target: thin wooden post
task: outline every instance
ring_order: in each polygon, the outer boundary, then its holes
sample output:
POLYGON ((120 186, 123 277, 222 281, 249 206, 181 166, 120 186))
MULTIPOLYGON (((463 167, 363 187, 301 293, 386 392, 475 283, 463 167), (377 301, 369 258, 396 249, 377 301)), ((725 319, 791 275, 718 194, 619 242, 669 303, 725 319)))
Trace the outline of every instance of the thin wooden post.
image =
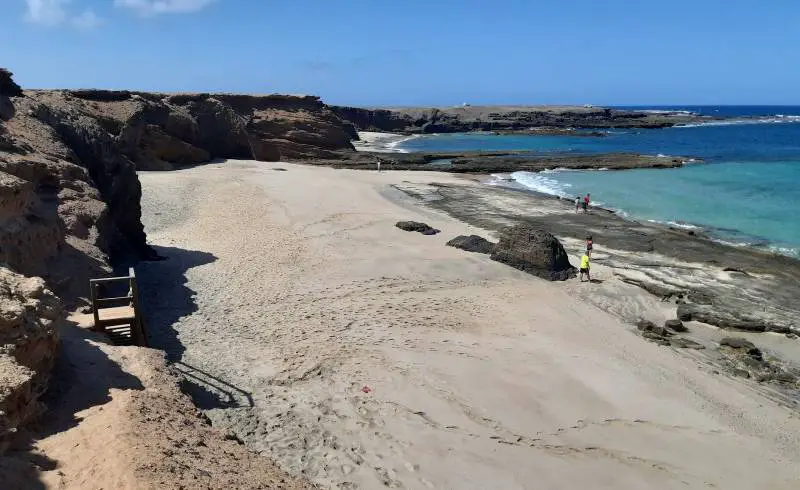
POLYGON ((90 287, 91 303, 94 321, 93 330, 98 330, 99 326, 100 326, 98 309, 97 298, 98 300, 97 285, 94 281, 90 281, 90 287))

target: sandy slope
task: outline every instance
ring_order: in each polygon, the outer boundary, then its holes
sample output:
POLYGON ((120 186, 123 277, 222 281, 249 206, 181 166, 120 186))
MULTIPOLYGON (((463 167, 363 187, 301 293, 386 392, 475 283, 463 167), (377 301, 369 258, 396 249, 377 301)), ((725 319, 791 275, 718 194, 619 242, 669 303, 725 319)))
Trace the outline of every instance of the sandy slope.
MULTIPOLYGON (((792 412, 755 395, 743 382, 710 373, 709 369, 630 334, 629 327, 580 298, 593 284, 546 283, 489 260, 444 246, 449 237, 480 230, 419 206, 390 185, 452 180, 452 176, 424 173, 346 171, 290 165, 232 161, 168 173, 142 173, 144 220, 150 241, 170 260, 142 265, 139 272, 153 338, 190 377, 190 387, 215 424, 235 432, 251 449, 269 454, 284 468, 324 485, 343 487, 609 489, 674 488, 797 488, 800 475, 800 422, 792 412), (395 221, 416 218, 443 230, 439 236, 428 237, 395 229, 395 221)), ((597 269, 605 291, 644 295, 597 269)), ((657 308, 656 303, 643 296, 627 308, 657 308)))
POLYGON ((198 413, 188 397, 179 390, 176 376, 166 367, 162 352, 151 349, 109 345, 104 336, 81 329, 91 324, 91 315, 74 315, 62 332, 61 354, 47 398, 48 412, 30 430, 28 443, 21 437, 20 446, 0 458, 0 490, 72 490, 107 489, 112 490, 186 489, 306 489, 312 486, 283 472, 269 459, 249 452, 235 441, 212 429, 198 413))

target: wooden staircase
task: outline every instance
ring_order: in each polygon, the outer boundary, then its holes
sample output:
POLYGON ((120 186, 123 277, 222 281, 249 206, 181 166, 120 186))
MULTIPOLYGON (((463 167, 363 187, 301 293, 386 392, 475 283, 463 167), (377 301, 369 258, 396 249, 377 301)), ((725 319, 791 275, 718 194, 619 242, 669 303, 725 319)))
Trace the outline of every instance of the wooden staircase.
POLYGON ((142 319, 134 268, 129 268, 129 276, 94 279, 90 280, 91 299, 94 322, 94 330, 107 334, 115 344, 122 345, 148 346, 144 326, 142 319), (115 287, 123 286, 127 282, 127 294, 119 296, 103 297, 107 292, 115 287))

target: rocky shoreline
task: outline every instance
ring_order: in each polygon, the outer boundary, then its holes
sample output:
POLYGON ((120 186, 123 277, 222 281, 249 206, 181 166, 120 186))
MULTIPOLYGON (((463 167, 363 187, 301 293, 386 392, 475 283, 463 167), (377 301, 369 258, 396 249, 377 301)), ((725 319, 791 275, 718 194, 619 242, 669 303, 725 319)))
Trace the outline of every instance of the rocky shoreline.
POLYGON ((362 131, 396 132, 406 134, 450 133, 480 131, 516 131, 545 128, 549 130, 558 129, 662 128, 678 125, 712 121, 711 117, 682 113, 657 113, 642 111, 617 110, 599 107, 559 106, 473 106, 434 108, 407 108, 373 109, 332 106, 333 112, 362 131))
MULTIPOLYGON (((745 247, 736 247, 720 243, 702 233, 649 222, 638 222, 620 217, 610 211, 595 208, 589 213, 575 213, 573 204, 569 201, 529 191, 466 183, 462 185, 396 186, 426 206, 446 213, 471 225, 498 233, 510 226, 523 224, 536 229, 546 230, 559 238, 571 254, 581 255, 586 235, 592 235, 595 246, 592 263, 609 268, 621 281, 646 290, 661 303, 665 316, 718 328, 732 336, 747 334, 755 344, 775 347, 771 362, 782 367, 776 382, 768 387, 787 404, 796 408, 800 402, 800 365, 795 357, 799 346, 788 347, 767 334, 778 334, 791 344, 796 344, 800 335, 800 310, 795 300, 800 294, 800 260, 745 247)), ((642 319, 630 314, 624 296, 603 297, 602 285, 597 285, 594 300, 598 306, 634 325, 642 319)), ((738 352, 723 349, 713 362, 717 365, 742 367, 738 352)), ((760 371, 765 364, 761 360, 752 375, 763 383, 774 379, 760 371)))
POLYGON ((621 170, 641 168, 673 168, 682 166, 691 161, 695 162, 699 160, 686 157, 664 156, 654 156, 626 153, 620 153, 553 155, 540 155, 527 152, 477 152, 385 153, 360 151, 358 152, 340 152, 337 159, 313 159, 302 162, 309 164, 354 169, 375 170, 379 161, 382 169, 389 170, 442 171, 442 172, 483 174, 488 173, 509 173, 519 171, 537 172, 556 169, 594 170, 621 170))

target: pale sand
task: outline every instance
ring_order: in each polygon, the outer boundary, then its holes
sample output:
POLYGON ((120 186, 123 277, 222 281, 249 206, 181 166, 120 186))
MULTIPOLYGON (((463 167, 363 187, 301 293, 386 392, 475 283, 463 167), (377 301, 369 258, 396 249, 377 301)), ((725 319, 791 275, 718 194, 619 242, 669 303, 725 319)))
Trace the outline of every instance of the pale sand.
MULTIPOLYGON (((480 256, 444 246, 454 235, 485 232, 423 207, 392 186, 465 180, 436 173, 351 171, 283 164, 229 161, 176 172, 142 173, 144 220, 149 239, 169 261, 143 264, 138 269, 154 342, 168 347, 173 358, 215 376, 200 397, 216 425, 229 428, 252 449, 266 453, 284 468, 325 486, 430 488, 633 489, 653 488, 796 489, 800 483, 800 421, 795 413, 756 394, 745 382, 715 374, 704 364, 632 335, 630 327, 581 297, 591 295, 593 284, 545 282, 480 256), (393 223, 408 219, 423 221, 444 231, 435 237, 400 231, 393 223), (214 408, 213 392, 230 408, 214 408)), ((605 290, 626 296, 626 309, 661 316, 658 302, 600 268, 593 269, 605 290)))
POLYGON ((373 132, 362 131, 358 133, 359 139, 352 142, 357 151, 365 151, 387 153, 397 153, 402 151, 396 148, 396 145, 402 142, 417 137, 395 133, 373 132))

